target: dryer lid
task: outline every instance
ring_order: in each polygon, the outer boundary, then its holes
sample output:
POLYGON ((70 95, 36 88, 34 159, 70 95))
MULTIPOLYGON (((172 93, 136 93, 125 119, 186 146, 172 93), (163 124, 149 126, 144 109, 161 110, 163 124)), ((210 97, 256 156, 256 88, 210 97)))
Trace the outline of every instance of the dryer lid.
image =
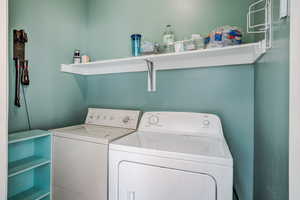
POLYGON ((159 133, 138 131, 134 133, 115 141, 110 145, 110 149, 114 150, 145 154, 162 157, 167 157, 176 159, 198 161, 203 162, 203 161, 212 163, 232 166, 233 164, 232 157, 229 150, 228 146, 223 138, 218 138, 203 136, 184 135, 159 133))

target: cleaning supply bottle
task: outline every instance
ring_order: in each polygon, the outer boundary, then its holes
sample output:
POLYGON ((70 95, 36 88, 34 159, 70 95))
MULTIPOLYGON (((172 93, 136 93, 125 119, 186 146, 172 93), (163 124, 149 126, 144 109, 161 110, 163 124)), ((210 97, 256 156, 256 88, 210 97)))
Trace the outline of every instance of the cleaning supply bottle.
POLYGON ((73 60, 73 64, 80 64, 81 62, 80 50, 75 50, 74 53, 73 60))
POLYGON ((169 53, 174 52, 174 48, 175 36, 173 31, 171 25, 166 25, 166 28, 163 34, 163 43, 165 51, 165 53, 169 53))

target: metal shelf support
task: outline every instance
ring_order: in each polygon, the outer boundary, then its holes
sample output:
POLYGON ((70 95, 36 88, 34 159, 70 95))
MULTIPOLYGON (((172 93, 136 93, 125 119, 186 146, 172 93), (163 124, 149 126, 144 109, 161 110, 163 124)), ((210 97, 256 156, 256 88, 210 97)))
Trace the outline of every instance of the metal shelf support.
POLYGON ((156 68, 155 70, 153 61, 149 60, 150 59, 145 59, 147 65, 148 71, 147 69, 148 81, 148 91, 151 92, 155 92, 156 90, 156 68))

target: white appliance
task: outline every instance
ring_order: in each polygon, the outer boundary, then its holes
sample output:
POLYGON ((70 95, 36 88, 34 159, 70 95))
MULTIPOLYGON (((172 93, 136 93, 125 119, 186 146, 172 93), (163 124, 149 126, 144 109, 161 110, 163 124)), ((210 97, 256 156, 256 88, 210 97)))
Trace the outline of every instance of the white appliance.
POLYGON ((137 127, 140 111, 128 110, 97 109, 89 108, 85 124, 58 129, 52 130, 53 136, 53 200, 108 200, 108 144, 112 141, 133 132, 137 127))
POLYGON ((232 157, 223 135, 222 126, 219 118, 215 115, 210 114, 192 113, 166 112, 147 112, 143 115, 137 132, 129 135, 117 140, 110 144, 109 151, 110 155, 109 160, 110 167, 109 176, 109 199, 112 200, 226 200, 232 200, 233 178, 233 162, 232 157))

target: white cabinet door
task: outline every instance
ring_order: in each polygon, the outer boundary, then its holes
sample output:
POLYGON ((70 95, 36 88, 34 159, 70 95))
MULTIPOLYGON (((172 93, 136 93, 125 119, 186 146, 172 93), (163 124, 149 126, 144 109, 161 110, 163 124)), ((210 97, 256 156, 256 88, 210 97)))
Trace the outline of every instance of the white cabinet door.
POLYGON ((122 162, 119 166, 119 181, 118 185, 119 189, 119 200, 216 200, 216 184, 213 178, 208 175, 172 169, 129 162, 122 162))

